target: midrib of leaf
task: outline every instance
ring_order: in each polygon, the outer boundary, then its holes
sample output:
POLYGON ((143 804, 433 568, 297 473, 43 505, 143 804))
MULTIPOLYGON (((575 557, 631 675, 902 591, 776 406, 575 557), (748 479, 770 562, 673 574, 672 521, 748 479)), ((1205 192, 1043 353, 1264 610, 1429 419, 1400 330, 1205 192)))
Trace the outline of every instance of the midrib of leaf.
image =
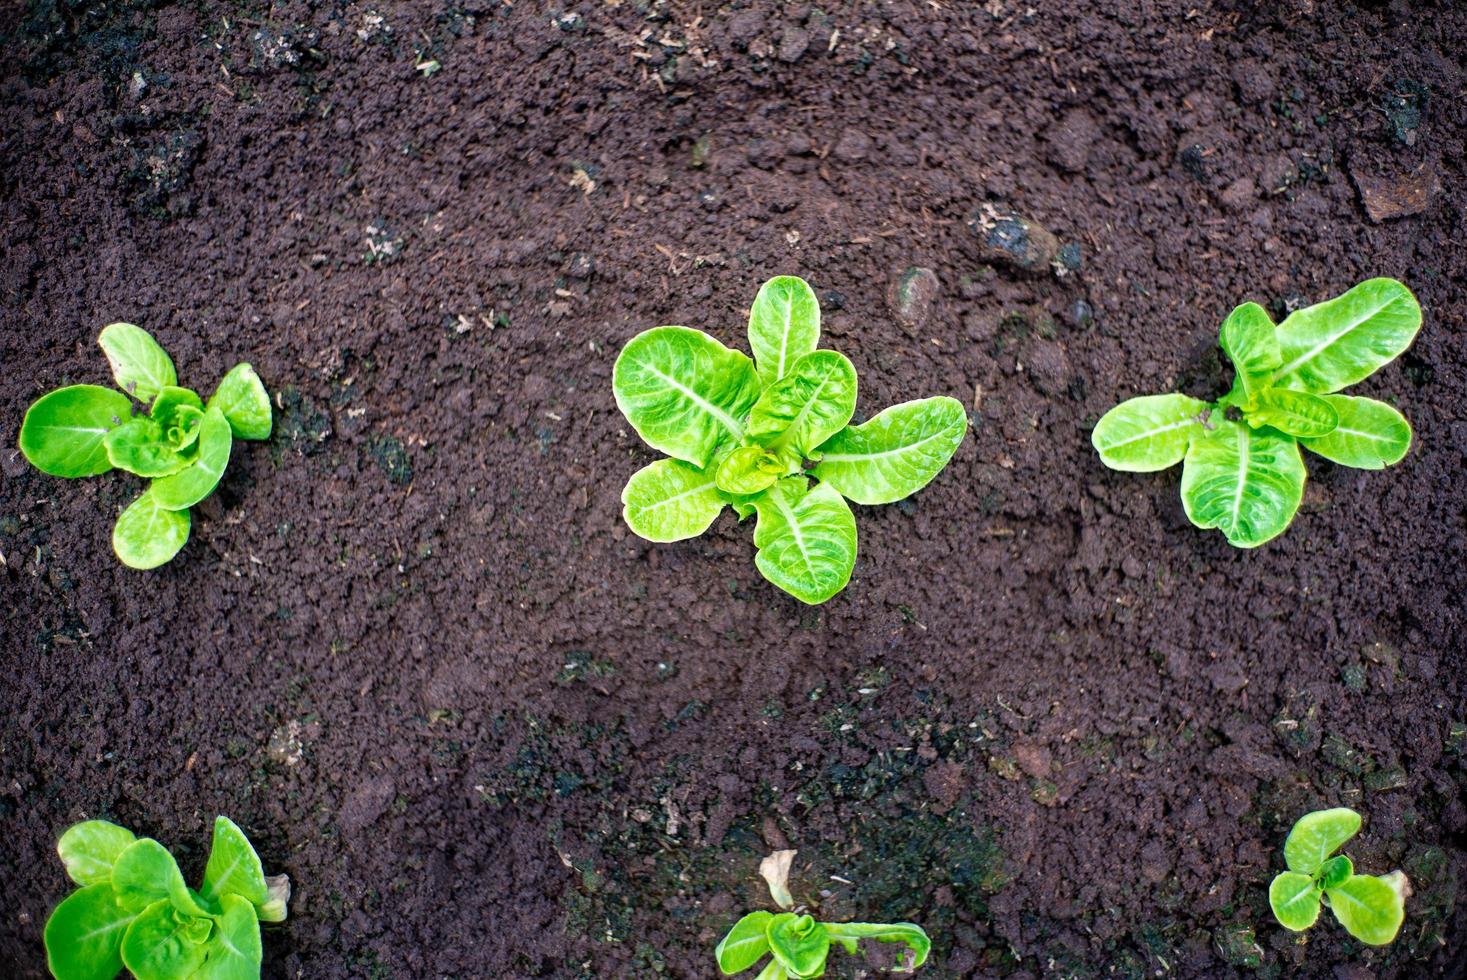
POLYGON ((1378 313, 1394 303, 1400 297, 1392 297, 1371 309, 1364 315, 1350 322, 1340 331, 1299 356, 1273 374, 1270 383, 1286 376, 1300 366, 1308 362, 1321 352, 1352 332, 1378 313))
POLYGON ((838 462, 872 460, 903 454, 913 451, 945 434, 947 426, 936 432, 913 443, 887 450, 869 453, 823 454, 819 461, 824 462, 834 461, 838 462))
POLYGON ((790 528, 798 550, 805 565, 806 574, 813 579, 815 575, 815 571, 804 543, 804 539, 792 508, 788 506, 782 498, 775 496, 775 505, 785 519, 790 528))
POLYGON ((106 925, 82 934, 77 941, 85 941, 108 933, 127 926, 137 917, 136 914, 115 920, 106 925))
POLYGON ((781 335, 780 349, 777 368, 776 380, 784 376, 787 356, 788 341, 792 328, 793 296, 786 292, 783 315, 784 325, 781 335))
POLYGON ((1107 446, 1107 450, 1111 451, 1167 432, 1199 423, 1194 415, 1179 422, 1171 423, 1157 428, 1151 429, 1129 438, 1107 446))
MULTIPOLYGON (((1391 443, 1393 440, 1386 436, 1360 430, 1356 430, 1340 425, 1326 435, 1332 435, 1339 433, 1347 435, 1357 436, 1371 441, 1383 443, 1391 443)), ((1325 437, 1314 437, 1314 441, 1325 437)))
POLYGON ((208 886, 204 893, 209 900, 213 901, 217 899, 219 894, 218 890, 230 877, 243 860, 243 855, 237 854, 226 870, 213 879, 213 884, 208 886))
POLYGON ((1284 908, 1289 908, 1306 898, 1310 897, 1314 894, 1312 889, 1303 889, 1296 893, 1294 897, 1282 903, 1284 908))
POLYGON ((784 432, 774 445, 778 447, 785 446, 818 401, 820 395, 831 378, 832 372, 828 372, 819 381, 815 390, 799 411, 796 416, 787 426, 784 432))
POLYGON ((731 416, 676 379, 665 374, 652 365, 646 365, 647 370, 687 397, 716 420, 737 440, 743 438, 743 427, 731 416))
POLYGON ((1341 898, 1345 899, 1351 905, 1359 909, 1371 910, 1370 906, 1356 898, 1351 894, 1341 888, 1336 888, 1328 891, 1331 902, 1337 904, 1341 898))
POLYGON ((1238 484, 1233 500, 1231 529, 1236 530, 1242 501, 1247 483, 1247 474, 1251 451, 1251 436, 1246 430, 1239 428, 1239 461, 1237 475, 1238 484))
POLYGON ((714 479, 674 495, 658 500, 641 508, 642 513, 658 509, 704 491, 711 485, 716 484, 714 479))

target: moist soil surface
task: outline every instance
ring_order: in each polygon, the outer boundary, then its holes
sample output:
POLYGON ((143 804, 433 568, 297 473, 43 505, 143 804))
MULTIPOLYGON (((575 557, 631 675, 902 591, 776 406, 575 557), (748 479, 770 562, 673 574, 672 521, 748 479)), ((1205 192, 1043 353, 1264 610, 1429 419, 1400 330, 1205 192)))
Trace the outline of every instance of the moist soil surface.
MULTIPOLYGON (((295 887, 288 923, 266 928, 264 976, 272 978, 712 977, 714 943, 742 911, 771 905, 755 866, 773 848, 796 848, 793 894, 827 920, 917 921, 934 937, 927 977, 1460 976, 1467 940, 1458 886, 1467 870, 1464 590, 1467 424, 1465 7, 1455 3, 838 3, 186 3, 33 1, 1 12, 0 433, 11 448, 27 404, 58 385, 109 380, 95 334, 115 319, 143 324, 173 355, 183 382, 206 391, 237 360, 253 362, 279 408, 270 441, 241 444, 177 560, 150 574, 122 568, 109 550, 111 522, 140 486, 125 474, 62 482, 1 455, 0 975, 43 977, 42 924, 69 888, 53 843, 72 821, 103 816, 170 844, 190 878, 200 874, 213 815, 229 814, 295 887), (859 510, 860 553, 851 587, 821 608, 804 607, 759 578, 750 529, 727 511, 704 537, 670 546, 643 543, 620 520, 620 486, 653 457, 614 408, 609 374, 620 345, 647 326, 687 323, 743 349, 748 303, 765 277, 802 274, 822 297, 826 341, 858 366, 861 417, 913 396, 952 394, 971 407, 972 430, 947 471, 905 503, 859 510), (1355 390, 1396 403, 1416 427, 1409 457, 1383 473, 1341 469, 1313 456, 1303 510, 1285 535, 1252 552, 1187 524, 1172 473, 1107 472, 1088 443, 1094 420, 1125 396, 1172 390, 1216 398, 1231 381, 1215 343, 1221 317, 1248 298, 1280 315, 1380 274, 1409 282, 1426 313, 1415 347, 1355 390), (1415 887, 1400 940, 1372 950, 1328 920, 1299 936, 1272 921, 1265 894, 1293 818, 1327 804, 1356 807, 1366 829, 1347 849, 1361 871, 1406 870, 1415 887), (1028 251, 990 248, 987 226, 1011 213, 1033 223, 1028 251)), ((833 954, 830 977, 868 976, 869 960, 833 954)))

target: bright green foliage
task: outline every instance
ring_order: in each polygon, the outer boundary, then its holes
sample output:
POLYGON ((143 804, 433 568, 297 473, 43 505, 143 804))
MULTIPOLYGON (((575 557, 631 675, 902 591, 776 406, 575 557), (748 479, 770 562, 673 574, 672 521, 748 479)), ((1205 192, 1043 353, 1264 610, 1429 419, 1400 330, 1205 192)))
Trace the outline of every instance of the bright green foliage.
POLYGON ((1334 394, 1338 389, 1362 380, 1405 351, 1419 330, 1422 311, 1409 290, 1394 279, 1371 279, 1334 299, 1296 312, 1275 327, 1264 308, 1250 302, 1237 307, 1222 324, 1219 338, 1237 373, 1231 391, 1212 404, 1178 394, 1135 397, 1112 408, 1096 424, 1091 441, 1106 467, 1145 473, 1183 462, 1182 497, 1187 516, 1199 527, 1220 529, 1234 547, 1255 548, 1284 531, 1298 510, 1307 474, 1297 447, 1301 446, 1344 466, 1379 469, 1403 459, 1411 441, 1411 427, 1396 409, 1372 399, 1334 394))
POLYGON ((907 946, 904 962, 892 972, 909 974, 925 963, 930 951, 930 939, 919 926, 909 923, 882 924, 864 923, 821 923, 808 915, 755 911, 739 920, 716 948, 715 955, 721 973, 728 976, 750 969, 767 955, 772 957, 756 980, 801 980, 823 976, 832 942, 853 955, 859 954, 859 941, 868 939, 886 943, 900 943, 907 946))
POLYGON ((258 980, 262 956, 259 921, 283 921, 290 888, 284 875, 266 879, 257 855, 240 829, 222 815, 216 819, 213 843, 201 892, 188 889, 173 857, 160 843, 148 838, 138 839, 125 829, 98 819, 77 824, 63 834, 57 847, 71 877, 83 886, 57 905, 43 933, 50 969, 56 980, 111 980, 123 967, 140 980, 258 980))
POLYGON ((948 463, 967 430, 967 416, 960 402, 948 397, 930 398, 890 407, 862 425, 851 425, 857 394, 857 375, 849 360, 835 351, 818 349, 820 309, 812 289, 797 276, 770 279, 760 290, 750 314, 749 341, 755 360, 687 327, 657 327, 636 335, 624 346, 612 373, 617 406, 645 442, 675 459, 656 461, 633 474, 622 494, 625 521, 637 535, 652 541, 669 542, 697 536, 708 528, 727 504, 742 518, 757 513, 756 565, 767 580, 805 603, 818 604, 834 596, 849 583, 857 552, 855 520, 847 501, 872 505, 897 501, 924 487, 948 463))
POLYGON ((233 439, 267 439, 272 429, 272 410, 267 393, 251 366, 242 362, 227 373, 206 406, 197 393, 178 386, 173 362, 151 336, 133 324, 117 323, 104 328, 99 337, 118 386, 148 408, 148 415, 134 415, 133 403, 121 392, 93 385, 75 385, 48 393, 29 407, 21 427, 18 444, 25 457, 40 470, 54 476, 77 477, 101 474, 115 467, 152 480, 151 487, 120 514, 113 532, 113 548, 123 564, 140 569, 154 568, 172 559, 187 541, 190 525, 188 509, 211 494, 227 468, 233 439))
POLYGON ((1269 888, 1269 902, 1278 921, 1292 931, 1303 931, 1316 923, 1322 906, 1328 906, 1349 933, 1369 945, 1385 945, 1394 940, 1404 920, 1404 899, 1410 895, 1409 882, 1400 871, 1383 876, 1356 875, 1350 858, 1333 853, 1361 829, 1360 814, 1343 807, 1306 814, 1298 820, 1285 841, 1284 854, 1287 870, 1276 875, 1269 888))

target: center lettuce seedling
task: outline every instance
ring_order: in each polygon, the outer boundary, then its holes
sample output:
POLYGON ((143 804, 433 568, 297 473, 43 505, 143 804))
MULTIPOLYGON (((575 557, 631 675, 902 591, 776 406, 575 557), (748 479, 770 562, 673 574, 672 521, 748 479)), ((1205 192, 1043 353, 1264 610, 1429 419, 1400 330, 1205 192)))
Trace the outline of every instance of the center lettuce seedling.
POLYGON ((73 825, 61 837, 56 847, 69 875, 80 887, 58 905, 46 923, 44 937, 49 967, 56 980, 101 980, 115 976, 124 967, 140 980, 259 980, 262 957, 260 922, 280 922, 286 919, 290 888, 286 875, 265 877, 260 860, 244 833, 230 820, 220 815, 215 822, 212 846, 199 890, 189 889, 170 851, 151 838, 138 839, 126 828, 98 819, 73 825))
POLYGON ((743 916, 716 947, 715 954, 721 973, 733 975, 752 968, 768 954, 772 957, 754 980, 806 980, 823 976, 832 943, 839 944, 851 955, 858 954, 860 940, 905 944, 907 948, 902 963, 891 972, 910 973, 925 963, 930 951, 930 939, 921 927, 911 923, 878 924, 874 923, 822 923, 807 914, 785 912, 776 914, 761 910, 743 916))
POLYGON ((741 519, 756 513, 756 566, 768 581, 804 602, 815 605, 831 598, 848 584, 857 552, 856 525, 847 500, 868 506, 898 501, 922 488, 945 467, 966 433, 967 416, 960 402, 948 396, 898 403, 860 425, 850 425, 857 399, 857 377, 850 360, 835 351, 818 349, 821 312, 812 288, 799 277, 780 276, 763 284, 752 307, 748 333, 753 360, 699 331, 681 326, 654 327, 628 341, 614 364, 613 383, 617 405, 645 443, 673 457, 652 463, 633 475, 622 493, 625 522, 641 538, 664 543, 695 537, 707 529, 727 504, 733 506, 741 519))
POLYGON ((1285 531, 1302 502, 1306 473, 1299 446, 1343 466, 1378 470, 1402 460, 1410 445, 1412 429, 1400 412, 1382 401, 1336 393, 1364 379, 1405 351, 1421 328, 1421 309, 1411 291, 1395 280, 1381 278, 1364 281, 1336 298, 1294 312, 1276 326, 1260 305, 1248 302, 1234 309, 1221 326, 1221 346, 1235 365, 1236 381, 1228 394, 1213 404, 1181 394, 1140 396, 1116 405, 1098 421, 1091 440, 1106 467, 1129 472, 1155 472, 1183 462, 1181 495, 1187 517, 1199 528, 1218 528, 1235 547, 1254 548, 1285 531))
POLYGON ((123 563, 137 569, 152 569, 172 559, 187 541, 191 525, 189 509, 213 492, 229 463, 233 439, 264 440, 272 429, 272 408, 261 381, 248 363, 238 364, 223 377, 207 404, 193 391, 179 386, 171 358, 145 330, 128 323, 114 323, 101 330, 98 340, 109 361, 119 391, 93 385, 75 385, 54 390, 29 406, 18 437, 21 451, 32 464, 49 475, 71 478, 102 474, 116 467, 151 480, 149 488, 118 516, 113 535, 114 550, 123 563), (147 414, 134 417, 130 396, 147 408, 147 414))
POLYGON ((1410 895, 1409 882, 1400 870, 1384 876, 1356 875, 1349 857, 1333 854, 1361 829, 1361 815, 1345 807, 1307 813, 1296 822, 1285 841, 1284 854, 1287 870, 1274 877, 1269 889, 1269 903, 1280 924, 1293 931, 1303 931, 1316 924, 1322 905, 1327 905, 1344 928, 1354 937, 1369 945, 1386 945, 1395 939, 1404 920, 1404 899, 1410 895))

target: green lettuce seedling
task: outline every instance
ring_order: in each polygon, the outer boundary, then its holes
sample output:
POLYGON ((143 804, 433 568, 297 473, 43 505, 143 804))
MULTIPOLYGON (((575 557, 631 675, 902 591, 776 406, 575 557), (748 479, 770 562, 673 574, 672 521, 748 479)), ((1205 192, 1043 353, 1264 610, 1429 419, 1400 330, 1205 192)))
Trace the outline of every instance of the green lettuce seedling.
POLYGON ((259 857, 240 828, 221 815, 215 821, 212 845, 200 889, 188 888, 171 853, 154 839, 136 837, 125 828, 98 819, 72 825, 60 838, 57 849, 69 875, 80 887, 55 908, 45 926, 44 937, 49 967, 56 980, 109 980, 125 967, 139 980, 258 980, 262 958, 260 923, 285 921, 290 888, 286 875, 265 877, 259 857))
POLYGON ((861 425, 850 425, 857 399, 857 376, 850 361, 835 351, 818 349, 821 311, 813 291, 800 277, 779 276, 763 284, 752 306, 748 334, 753 359, 696 330, 680 326, 656 327, 628 341, 614 364, 613 383, 617 406, 646 443, 674 458, 655 461, 633 475, 622 493, 625 521, 636 534, 653 542, 670 542, 698 536, 731 504, 741 519, 756 513, 756 566, 767 580, 805 603, 817 604, 828 600, 848 584, 857 552, 856 524, 847 500, 869 506, 897 501, 922 488, 944 468, 966 433, 967 415, 956 398, 936 397, 895 404, 861 425))
POLYGON ((1333 853, 1361 829, 1361 815, 1345 807, 1307 813, 1295 823, 1283 846, 1287 870, 1274 877, 1269 889, 1269 902, 1280 924, 1293 931, 1305 931, 1317 922, 1322 904, 1328 906, 1345 929, 1358 940, 1371 945, 1386 945, 1395 939, 1404 919, 1404 899, 1410 895, 1409 881, 1400 870, 1384 876, 1356 875, 1349 857, 1333 853))
POLYGON ((1213 404, 1178 393, 1135 397, 1107 411, 1094 428, 1091 441, 1108 468, 1132 472, 1158 471, 1183 461, 1181 495, 1186 515, 1199 528, 1218 528, 1235 547, 1253 548, 1271 539, 1288 527, 1302 500, 1306 476, 1300 446, 1343 466, 1378 470, 1402 460, 1408 450, 1413 430, 1399 411, 1382 401, 1336 393, 1364 379, 1405 351, 1421 327, 1421 309, 1409 289, 1395 280, 1380 278, 1361 283, 1336 298, 1292 313, 1276 326, 1260 305, 1248 302, 1234 309, 1221 326, 1221 345, 1234 364, 1237 378, 1228 394, 1213 404))
POLYGON ((104 328, 98 336, 121 392, 94 385, 75 385, 54 390, 28 408, 19 435, 19 449, 34 466, 50 475, 72 478, 102 474, 115 467, 151 480, 149 488, 118 516, 113 535, 113 548, 123 564, 140 569, 154 568, 172 559, 187 541, 190 529, 189 509, 214 491, 229 461, 233 439, 264 440, 273 428, 270 402, 261 381, 248 363, 238 364, 223 377, 207 404, 193 391, 178 386, 174 365, 168 355, 147 332, 132 324, 114 323, 104 328), (134 416, 130 396, 148 409, 147 414, 134 416))
POLYGON ((857 954, 859 940, 868 939, 880 942, 905 944, 904 962, 891 972, 910 973, 925 963, 930 951, 930 941, 923 928, 911 923, 880 924, 866 923, 821 923, 808 914, 776 913, 760 910, 743 916, 717 946, 715 953, 720 970, 726 977, 750 969, 767 955, 772 957, 755 980, 801 980, 823 976, 832 942, 841 945, 849 954, 857 954))

